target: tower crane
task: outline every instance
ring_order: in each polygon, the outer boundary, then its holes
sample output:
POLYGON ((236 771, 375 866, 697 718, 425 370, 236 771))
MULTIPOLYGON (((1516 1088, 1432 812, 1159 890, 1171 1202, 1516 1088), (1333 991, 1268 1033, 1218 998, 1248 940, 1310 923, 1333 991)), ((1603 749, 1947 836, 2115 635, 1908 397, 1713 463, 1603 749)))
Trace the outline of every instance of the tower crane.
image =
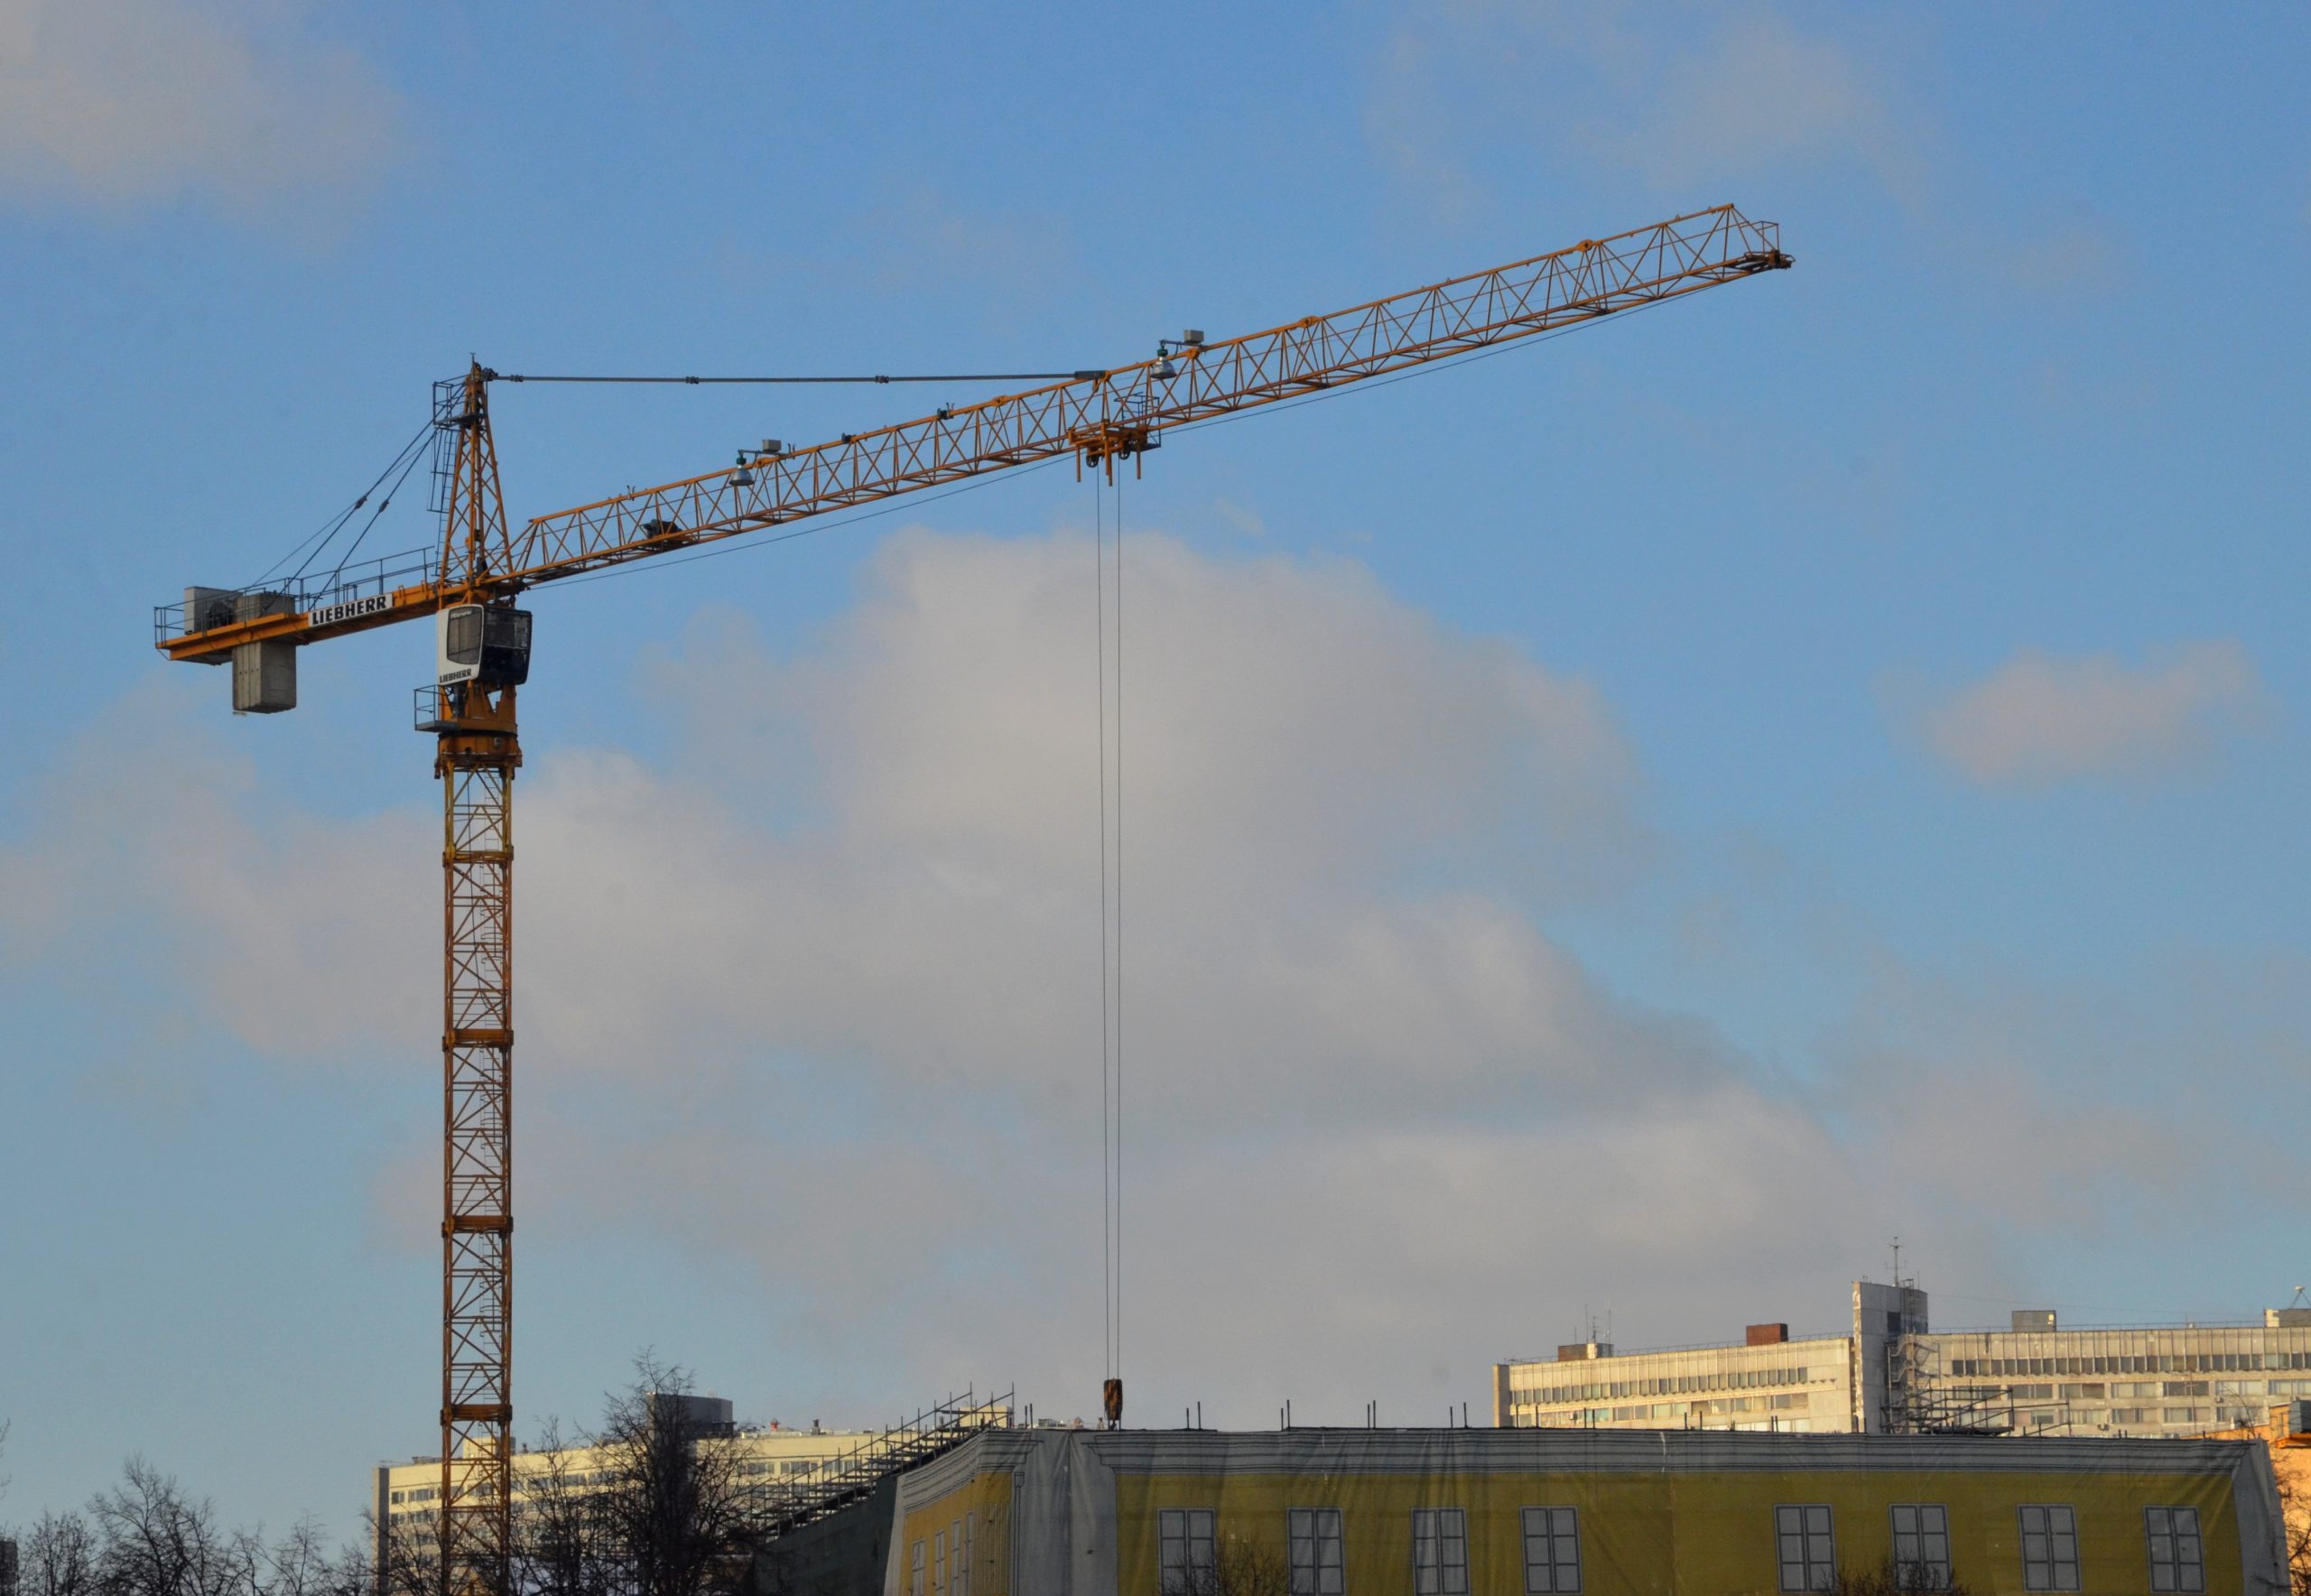
POLYGON ((1199 330, 1160 341, 1154 357, 804 448, 767 441, 729 468, 508 524, 488 417, 492 385, 515 381, 478 364, 434 387, 441 543, 323 577, 238 589, 194 587, 156 611, 155 645, 169 659, 231 666, 234 710, 265 714, 294 708, 299 648, 413 619, 435 622, 435 680, 416 691, 415 728, 432 737, 443 796, 442 1295, 439 1575, 443 1596, 505 1591, 511 1554, 513 1132, 513 781, 521 763, 515 701, 531 665, 531 613, 517 601, 534 588, 985 473, 1068 457, 1111 477, 1123 460, 1138 469, 1171 430, 1587 323, 1789 265, 1774 223, 1751 221, 1728 204, 1239 338, 1208 340, 1199 330))

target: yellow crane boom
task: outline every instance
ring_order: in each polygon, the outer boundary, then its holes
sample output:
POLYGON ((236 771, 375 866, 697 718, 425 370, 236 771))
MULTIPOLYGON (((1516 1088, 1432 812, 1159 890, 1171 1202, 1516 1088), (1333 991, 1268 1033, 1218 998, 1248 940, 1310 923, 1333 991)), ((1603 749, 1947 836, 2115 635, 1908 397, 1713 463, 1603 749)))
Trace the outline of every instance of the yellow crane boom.
MULTIPOLYGON (((168 605, 159 613, 158 645, 172 658, 216 662, 239 645, 265 641, 302 644, 430 615, 449 604, 508 598, 534 585, 985 473, 1074 453, 1092 462, 1159 446, 1164 431, 1591 321, 1789 264, 1774 223, 1750 221, 1728 204, 1232 339, 1168 343, 1156 357, 766 458, 537 516, 515 531, 492 525, 478 545, 467 536, 291 597, 293 601, 247 618, 204 617, 168 605)), ((442 385, 453 399, 436 417, 446 427, 476 415, 482 404, 462 383, 442 385)), ((477 367, 482 387, 503 378, 477 367)))

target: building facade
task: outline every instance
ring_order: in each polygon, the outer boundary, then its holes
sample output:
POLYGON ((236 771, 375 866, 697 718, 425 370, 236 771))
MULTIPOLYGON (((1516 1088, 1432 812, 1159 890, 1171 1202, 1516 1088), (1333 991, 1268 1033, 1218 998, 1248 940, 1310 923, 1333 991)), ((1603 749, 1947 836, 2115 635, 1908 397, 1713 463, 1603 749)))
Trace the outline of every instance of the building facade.
POLYGON ((1959 1583, 1982 1596, 2050 1591, 2263 1596, 2286 1590, 2279 1510, 2265 1449, 2257 1442, 1776 1435, 1685 1431, 1642 1434, 1542 1429, 1105 1431, 989 1428, 897 1478, 895 1489, 820 1523, 809 1558, 784 1558, 775 1542, 756 1561, 759 1596, 1208 1596, 1215 1591, 1304 1591, 1313 1596, 1528 1596, 1819 1591, 1846 1575, 1903 1564, 1935 1589, 1959 1583))
MULTIPOLYGON (((683 1423, 695 1434, 728 1438, 741 1482, 768 1486, 806 1480, 877 1439, 879 1432, 859 1432, 737 1425, 728 1399, 651 1394, 652 1406, 681 1403, 683 1423)), ((382 1576, 397 1557, 430 1564, 436 1550, 441 1472, 439 1457, 415 1457, 404 1463, 378 1465, 372 1477, 376 1564, 382 1576)), ((518 1523, 539 1494, 556 1489, 582 1490, 608 1486, 618 1459, 607 1450, 580 1446, 558 1452, 518 1452, 512 1461, 513 1512, 518 1523)))
POLYGON ((1508 1361, 1495 1366, 1494 1423, 1500 1427, 1687 1428, 1848 1433, 2192 1436, 2259 1421, 2271 1402, 2311 1396, 2311 1309, 2267 1310, 2260 1324, 2062 1329, 2052 1310, 2017 1311, 2006 1330, 1935 1331, 1929 1323, 1927 1294, 1912 1284, 1890 1285, 1854 1282, 1844 1333, 1790 1338, 1786 1324, 1750 1325, 1743 1343, 1623 1353, 1599 1342, 1559 1347, 1556 1359, 1508 1361))

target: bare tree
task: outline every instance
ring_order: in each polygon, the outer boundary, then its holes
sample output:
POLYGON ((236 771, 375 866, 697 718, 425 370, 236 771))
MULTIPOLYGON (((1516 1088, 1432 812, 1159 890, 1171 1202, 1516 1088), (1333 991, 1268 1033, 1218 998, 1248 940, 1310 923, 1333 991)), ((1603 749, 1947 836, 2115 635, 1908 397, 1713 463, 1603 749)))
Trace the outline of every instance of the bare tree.
MULTIPOLYGON (((636 1358, 631 1385, 606 1398, 602 1425, 570 1443, 551 1421, 518 1479, 512 1596, 736 1596, 747 1587, 755 1515, 730 1425, 711 1422, 684 1369, 661 1362, 646 1350, 636 1358)), ((394 1590, 385 1596, 425 1596, 425 1591, 394 1590)))
POLYGON ((238 1596, 249 1582, 237 1577, 236 1558, 246 1552, 218 1529, 210 1502, 187 1499, 175 1481, 141 1457, 129 1458, 119 1484, 92 1499, 89 1509, 98 1544, 96 1561, 98 1596, 238 1596))
POLYGON ((579 1468, 580 1455, 564 1441, 558 1420, 551 1419, 532 1455, 543 1460, 525 1473, 514 1580, 519 1596, 608 1596, 617 1582, 611 1537, 612 1512, 591 1479, 591 1470, 579 1468))
POLYGON ((390 1516, 381 1531, 373 1511, 363 1516, 372 1544, 380 1546, 380 1553, 369 1573, 371 1596, 438 1596, 438 1573, 431 1549, 422 1542, 418 1527, 408 1516, 390 1516))
POLYGON ((745 1587, 751 1538, 734 1436, 702 1418, 688 1370, 659 1362, 647 1350, 636 1358, 634 1383, 607 1401, 603 1428, 588 1439, 607 1479, 599 1494, 601 1528, 616 1565, 615 1596, 730 1596, 745 1587))
POLYGON ((31 1528, 21 1554, 19 1582, 20 1596, 91 1596, 96 1582, 97 1541, 88 1521, 79 1513, 45 1513, 31 1528))
POLYGON ((302 1519, 277 1543, 268 1547, 258 1544, 254 1560, 254 1584, 262 1596, 335 1596, 344 1556, 359 1556, 349 1547, 345 1554, 333 1555, 318 1522, 309 1517, 302 1519))
POLYGON ((1890 1558, 1880 1564, 1864 1569, 1838 1568, 1826 1596, 1972 1596, 1969 1588, 1956 1577, 1954 1570, 1946 1580, 1936 1567, 1925 1564, 1898 1564, 1890 1558))
POLYGON ((45 1513, 28 1531, 21 1548, 18 1596, 379 1596, 367 1555, 356 1546, 331 1553, 318 1522, 302 1519, 279 1542, 268 1544, 261 1530, 225 1530, 219 1526, 210 1502, 188 1497, 174 1480, 139 1456, 129 1459, 116 1487, 93 1498, 85 1512, 45 1513))
POLYGON ((1171 1582, 1165 1587, 1166 1596, 1290 1596, 1290 1580, 1286 1562, 1274 1548, 1245 1541, 1230 1536, 1215 1545, 1213 1565, 1168 1576, 1171 1582))

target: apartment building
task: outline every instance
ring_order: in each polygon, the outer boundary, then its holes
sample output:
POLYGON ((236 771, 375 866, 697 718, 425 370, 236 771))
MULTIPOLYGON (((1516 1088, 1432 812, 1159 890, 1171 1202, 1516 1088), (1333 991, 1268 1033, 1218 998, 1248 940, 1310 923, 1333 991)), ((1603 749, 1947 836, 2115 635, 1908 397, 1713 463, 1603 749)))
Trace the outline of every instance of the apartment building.
POLYGON ((2005 1329, 1934 1330, 1926 1293, 1915 1284, 1852 1283, 1846 1324, 1836 1333, 1791 1336, 1787 1323, 1749 1325, 1741 1342, 1624 1352, 1600 1341, 1559 1346, 1555 1359, 1509 1360, 1495 1366, 1494 1423, 1501 1427, 1689 1428, 1814 1433, 1944 1433, 2085 1435, 2194 1435, 2258 1420, 2271 1402, 2311 1396, 2311 1309, 2267 1309, 2258 1322, 2064 1328, 2052 1309, 2015 1311, 2005 1329))

